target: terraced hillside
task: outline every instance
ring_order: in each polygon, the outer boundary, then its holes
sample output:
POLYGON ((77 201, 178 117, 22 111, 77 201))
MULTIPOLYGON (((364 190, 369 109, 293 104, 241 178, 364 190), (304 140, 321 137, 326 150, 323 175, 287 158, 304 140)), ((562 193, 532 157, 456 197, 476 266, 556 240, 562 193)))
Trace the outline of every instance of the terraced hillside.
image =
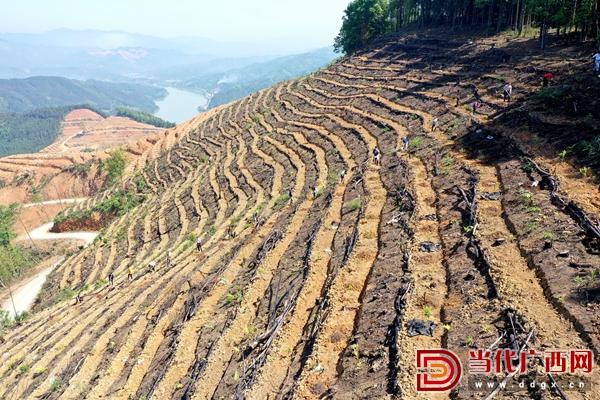
MULTIPOLYGON (((388 40, 302 80, 286 82, 215 110, 171 131, 132 165, 121 189, 135 191, 145 201, 113 222, 92 245, 73 255, 52 274, 38 301, 37 312, 2 338, 0 372, 0 398, 128 399, 315 398, 420 398, 414 389, 416 348, 445 347, 457 352, 466 366, 469 349, 524 346, 546 349, 590 348, 600 356, 599 297, 596 271, 600 264, 598 215, 600 210, 598 187, 552 149, 575 133, 578 127, 528 100, 539 88, 539 64, 570 73, 585 68, 583 59, 550 50, 539 61, 523 41, 475 40, 406 37, 388 40), (432 336, 408 336, 408 320, 427 319, 438 324, 432 336), (495 92, 509 78, 515 87, 515 102, 505 105, 495 92), (474 84, 483 105, 472 115, 469 106, 475 99, 474 84), (380 166, 373 162, 372 152, 377 146, 382 153, 380 166), (516 117, 538 121, 515 124, 516 117), (82 301, 67 298, 78 290, 82 301), (198 236, 203 239, 201 252, 195 247, 198 236), (132 185, 141 176, 146 185, 132 185), (105 281, 113 273, 114 286, 105 281), (431 129, 436 117, 440 127, 431 129)), ((499 394, 496 398, 554 398, 555 393, 534 389, 517 395, 499 394)), ((452 398, 485 398, 460 387, 452 398)), ((109 196, 110 192, 75 207, 88 209, 109 196)), ((598 389, 569 398, 600 399, 598 389)), ((591 379, 598 383, 600 371, 595 369, 591 379)))

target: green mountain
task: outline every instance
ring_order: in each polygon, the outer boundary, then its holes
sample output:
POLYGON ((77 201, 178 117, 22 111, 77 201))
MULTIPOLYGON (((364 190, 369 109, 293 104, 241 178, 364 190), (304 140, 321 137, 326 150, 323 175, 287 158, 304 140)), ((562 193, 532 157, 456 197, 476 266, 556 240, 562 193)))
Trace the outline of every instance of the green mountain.
POLYGON ((36 152, 53 143, 60 131, 61 123, 65 116, 74 108, 81 108, 81 106, 64 106, 59 107, 39 109, 22 113, 0 113, 0 157, 14 154, 31 153, 36 152))
POLYGON ((76 104, 87 104, 106 112, 112 112, 119 106, 134 108, 151 113, 157 110, 154 101, 165 96, 167 92, 162 88, 138 84, 105 82, 92 80, 82 81, 58 77, 33 77, 24 79, 6 79, 0 80, 0 112, 9 113, 17 113, 30 111, 41 108, 64 106, 76 104))

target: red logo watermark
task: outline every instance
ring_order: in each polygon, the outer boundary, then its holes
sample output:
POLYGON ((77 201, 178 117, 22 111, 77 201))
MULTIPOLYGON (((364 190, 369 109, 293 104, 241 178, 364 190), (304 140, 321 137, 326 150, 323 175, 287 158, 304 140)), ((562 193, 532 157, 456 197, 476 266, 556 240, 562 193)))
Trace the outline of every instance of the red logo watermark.
POLYGON ((444 349, 417 349, 417 392, 432 392, 447 391, 452 389, 458 385, 462 375, 462 366, 460 360, 456 354, 451 351, 444 349))
MULTIPOLYGON (((533 358, 541 361, 545 374, 563 375, 568 374, 581 374, 588 375, 593 372, 594 360, 592 351, 579 349, 538 351, 533 348, 518 352, 510 349, 499 349, 495 351, 480 349, 475 349, 468 352, 468 372, 473 376, 524 375, 528 373, 528 360, 533 358)), ((417 361, 416 392, 438 392, 451 390, 459 384, 463 374, 461 362, 458 356, 452 351, 445 349, 418 349, 416 355, 417 361)), ((552 385, 557 385, 555 380, 552 385)))

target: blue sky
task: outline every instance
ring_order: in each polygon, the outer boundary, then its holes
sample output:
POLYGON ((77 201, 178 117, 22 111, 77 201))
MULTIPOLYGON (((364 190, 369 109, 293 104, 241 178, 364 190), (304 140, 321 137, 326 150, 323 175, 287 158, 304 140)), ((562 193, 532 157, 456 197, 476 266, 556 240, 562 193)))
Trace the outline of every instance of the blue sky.
POLYGON ((278 42, 289 41, 306 46, 330 45, 339 29, 343 11, 350 0, 167 0, 0 0, 0 32, 40 32, 60 28, 83 29, 120 30, 165 37, 180 36, 198 36, 227 41, 259 41, 278 42))

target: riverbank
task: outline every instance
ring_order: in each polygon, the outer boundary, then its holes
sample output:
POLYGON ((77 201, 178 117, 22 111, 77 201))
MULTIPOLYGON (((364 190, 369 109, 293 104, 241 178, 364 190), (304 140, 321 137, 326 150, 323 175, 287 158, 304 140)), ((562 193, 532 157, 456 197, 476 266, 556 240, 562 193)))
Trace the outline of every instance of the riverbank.
POLYGON ((174 122, 178 124, 194 117, 199 113, 198 109, 204 109, 208 105, 209 99, 205 96, 198 93, 187 91, 172 87, 164 87, 166 88, 168 95, 163 99, 155 103, 159 108, 159 110, 153 114, 165 120, 174 122))

